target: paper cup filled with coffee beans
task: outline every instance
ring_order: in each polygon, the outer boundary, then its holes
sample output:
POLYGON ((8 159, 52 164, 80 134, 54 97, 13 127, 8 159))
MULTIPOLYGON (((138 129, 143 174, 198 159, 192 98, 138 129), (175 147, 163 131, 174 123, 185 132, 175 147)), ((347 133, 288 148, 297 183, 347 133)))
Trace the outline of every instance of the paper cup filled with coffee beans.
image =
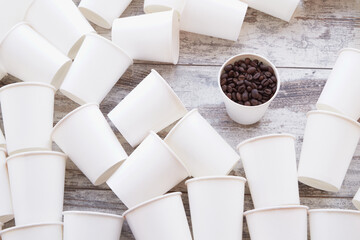
POLYGON ((279 74, 275 66, 268 60, 264 57, 256 54, 244 53, 235 56, 226 61, 221 68, 218 77, 218 84, 223 96, 227 112, 231 119, 238 123, 246 125, 253 124, 259 121, 263 116, 271 103, 278 93, 280 88, 280 81, 279 74))

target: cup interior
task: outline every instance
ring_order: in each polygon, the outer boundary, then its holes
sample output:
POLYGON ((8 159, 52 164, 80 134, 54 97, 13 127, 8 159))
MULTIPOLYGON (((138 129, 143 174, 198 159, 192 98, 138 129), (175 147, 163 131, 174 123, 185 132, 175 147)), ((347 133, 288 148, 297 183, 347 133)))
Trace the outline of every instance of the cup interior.
POLYGON ((312 177, 299 176, 298 179, 300 182, 317 189, 320 189, 325 191, 334 192, 338 192, 339 190, 337 187, 331 184, 326 182, 319 179, 311 178, 312 177))
POLYGON ((100 15, 94 11, 93 11, 90 9, 85 7, 79 6, 79 9, 80 11, 89 21, 94 23, 99 26, 104 28, 109 29, 111 28, 111 23, 109 22, 104 18, 100 15))

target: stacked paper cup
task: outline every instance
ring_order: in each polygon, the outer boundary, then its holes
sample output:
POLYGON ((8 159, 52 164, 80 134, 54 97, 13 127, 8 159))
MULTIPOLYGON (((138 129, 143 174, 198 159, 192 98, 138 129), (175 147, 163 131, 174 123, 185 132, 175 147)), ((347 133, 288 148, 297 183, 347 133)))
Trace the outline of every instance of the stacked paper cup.
POLYGON ((285 240, 289 239, 302 240, 307 240, 307 213, 308 207, 300 205, 297 176, 295 142, 295 137, 288 134, 271 134, 246 140, 239 144, 238 148, 248 182, 255 209, 245 213, 250 235, 252 240, 285 240))
POLYGON ((359 141, 360 137, 360 124, 358 120, 360 116, 360 97, 357 91, 360 87, 360 82, 358 77, 351 74, 351 70, 359 66, 360 62, 360 50, 354 49, 344 49, 340 51, 339 56, 318 101, 316 105, 318 110, 309 112, 304 137, 299 166, 299 181, 312 187, 327 191, 335 192, 339 191, 344 179, 359 141))

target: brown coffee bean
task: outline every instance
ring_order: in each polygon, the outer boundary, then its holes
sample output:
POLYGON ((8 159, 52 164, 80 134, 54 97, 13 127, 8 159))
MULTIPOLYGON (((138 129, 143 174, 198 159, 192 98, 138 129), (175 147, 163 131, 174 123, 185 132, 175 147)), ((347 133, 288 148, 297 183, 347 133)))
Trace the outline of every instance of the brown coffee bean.
POLYGON ((264 71, 268 71, 268 66, 263 64, 261 64, 260 67, 261 70, 264 71))
POLYGON ((273 68, 269 66, 268 69, 269 72, 273 74, 275 74, 273 68))
POLYGON ((227 92, 232 93, 233 90, 231 86, 228 85, 227 88, 227 92))
POLYGON ((247 65, 245 63, 241 63, 241 65, 240 66, 245 69, 247 68, 247 65))
POLYGON ((243 103, 245 104, 243 105, 247 106, 251 106, 251 103, 248 101, 247 101, 243 103))
POLYGON ((235 83, 232 83, 227 86, 230 86, 232 88, 236 87, 235 86, 235 83))
POLYGON ((253 89, 251 92, 253 98, 258 99, 260 95, 257 89, 253 89))
POLYGON ((247 90, 246 92, 245 90, 243 94, 242 92, 242 99, 243 101, 247 101, 249 98, 247 90))
POLYGON ((232 97, 231 93, 228 93, 226 94, 229 99, 233 98, 232 97))
POLYGON ((253 76, 249 74, 247 76, 247 80, 250 81, 254 80, 253 79, 253 76))
POLYGON ((236 98, 238 101, 242 101, 242 96, 238 91, 236 94, 236 98))
POLYGON ((240 80, 245 80, 246 79, 245 75, 241 75, 237 78, 240 80))
POLYGON ((257 80, 258 78, 259 80, 260 74, 258 71, 253 77, 253 79, 257 80))
POLYGON ((249 65, 250 61, 251 62, 250 58, 246 58, 245 60, 245 64, 249 65))
POLYGON ((268 78, 272 76, 272 74, 271 73, 267 71, 267 72, 264 73, 267 78, 268 76, 268 78))
POLYGON ((222 87, 221 87, 224 93, 225 92, 227 91, 227 86, 226 85, 222 85, 222 87))
POLYGON ((245 71, 244 67, 239 67, 239 71, 243 73, 245 72, 245 71))
POLYGON ((247 71, 247 73, 252 74, 256 72, 256 68, 254 67, 250 67, 247 71))
POLYGON ((236 100, 236 93, 234 92, 232 92, 232 100, 236 100))
POLYGON ((253 61, 251 61, 250 63, 250 67, 251 66, 256 68, 257 66, 257 64, 253 61))
POLYGON ((228 74, 227 73, 223 73, 221 76, 221 78, 228 78, 228 74))
POLYGON ((249 86, 246 88, 247 92, 251 92, 252 91, 252 87, 250 86, 249 86))
POLYGON ((234 77, 235 73, 233 70, 230 70, 228 74, 229 77, 234 77))
POLYGON ((237 85, 243 85, 244 84, 244 80, 239 80, 237 85))
POLYGON ((235 71, 234 77, 237 78, 238 78, 240 74, 238 74, 240 73, 235 71))
POLYGON ((259 105, 259 104, 258 100, 254 99, 250 99, 252 100, 250 101, 252 106, 254 106, 259 105))
POLYGON ((259 80, 262 81, 265 77, 262 75, 260 75, 259 80))
POLYGON ((272 93, 272 90, 268 88, 264 90, 264 94, 269 95, 272 93))
POLYGON ((277 89, 277 87, 273 87, 272 92, 274 95, 276 93, 277 89))
POLYGON ((233 65, 229 64, 230 65, 225 66, 224 70, 227 72, 228 72, 233 69, 233 65))
POLYGON ((241 95, 246 89, 245 85, 242 85, 238 87, 238 91, 241 95))
POLYGON ((220 84, 223 85, 227 83, 227 79, 226 78, 222 78, 224 79, 221 79, 220 84))
POLYGON ((246 86, 251 86, 251 82, 250 82, 247 80, 244 81, 244 82, 246 86))

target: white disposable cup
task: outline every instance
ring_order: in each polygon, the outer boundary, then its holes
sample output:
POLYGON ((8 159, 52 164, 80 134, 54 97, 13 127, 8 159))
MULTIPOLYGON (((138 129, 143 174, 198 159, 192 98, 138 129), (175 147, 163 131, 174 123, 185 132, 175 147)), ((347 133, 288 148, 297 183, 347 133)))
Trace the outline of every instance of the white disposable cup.
POLYGON ((54 101, 54 97, 56 89, 51 85, 42 83, 15 83, 2 87, 0 90, 0 97, 7 147, 9 155, 22 152, 38 150, 52 150, 52 143, 50 135, 52 130, 53 123, 54 101))
POLYGON ((192 240, 192 238, 181 197, 181 193, 173 193, 154 198, 135 207, 130 209, 123 214, 136 240, 192 240))
POLYGON ((0 61, 4 69, 10 74, 26 82, 39 82, 51 84, 58 88, 62 82, 67 72, 71 65, 71 60, 57 49, 25 22, 22 22, 17 24, 8 32, 6 36, 0 44, 0 61))
POLYGON ((60 221, 56 223, 49 223, 33 224, 18 226, 7 229, 0 232, 0 237, 4 240, 58 240, 62 240, 63 234, 63 225, 60 221))
POLYGON ((94 185, 99 185, 107 181, 110 176, 114 173, 127 157, 126 153, 101 112, 97 104, 86 104, 76 109, 68 114, 61 120, 55 126, 52 133, 52 138, 57 145, 61 148, 94 185))
POLYGON ((83 41, 86 34, 95 31, 78 9, 72 0, 34 0, 26 15, 25 20, 32 26, 51 43, 66 55, 73 59, 76 55, 83 41))
POLYGON ((248 182, 252 198, 255 208, 262 208, 286 205, 299 205, 300 201, 297 175, 295 143, 295 137, 287 134, 272 134, 253 138, 242 142, 237 146, 248 182))
POLYGON ((298 170, 298 175, 299 181, 312 187, 331 192, 336 192, 340 190, 342 184, 357 146, 360 136, 360 124, 357 122, 343 115, 325 111, 312 111, 307 114, 307 121, 298 170))
POLYGON ((237 41, 241 30, 248 6, 247 4, 238 0, 187 0, 183 11, 181 17, 180 29, 185 31, 234 41, 237 41))
POLYGON ((115 215, 95 212, 79 211, 68 211, 63 213, 64 217, 64 240, 119 240, 120 238, 122 227, 124 220, 122 216, 115 215))
POLYGON ((244 53, 232 57, 225 62, 222 66, 219 72, 217 81, 218 81, 219 90, 223 98, 227 112, 230 118, 234 121, 240 124, 248 125, 253 124, 261 120, 261 119, 265 114, 268 108, 271 103, 275 98, 279 92, 281 83, 280 82, 280 76, 277 69, 274 64, 264 57, 260 55, 256 54, 248 53, 244 53), (225 67, 226 66, 240 60, 244 60, 245 58, 249 58, 252 60, 257 60, 271 67, 274 71, 275 75, 277 79, 277 89, 275 93, 271 99, 265 103, 255 106, 248 106, 242 105, 233 101, 226 96, 221 87, 220 80, 225 67))
POLYGON ((187 177, 190 175, 187 169, 172 150, 167 145, 156 133, 151 132, 139 146, 135 150, 118 170, 110 178, 107 183, 112 190, 127 207, 131 208, 143 202, 158 196, 162 195, 170 190, 177 185, 187 177))
POLYGON ((290 21, 300 1, 301 0, 271 0, 273 1, 265 0, 242 0, 247 3, 250 7, 270 15, 288 22, 290 21))
POLYGON ((360 210, 360 189, 359 189, 352 201, 355 207, 359 210, 360 210))
POLYGON ((160 75, 157 71, 152 70, 150 74, 141 82, 108 114, 109 118, 124 137, 130 144, 133 147, 137 146, 148 135, 150 131, 158 132, 165 128, 186 114, 187 110, 179 98, 164 79, 160 75))
POLYGON ((360 64, 360 50, 356 49, 347 48, 340 51, 339 56, 316 105, 317 109, 322 110, 326 110, 335 112, 343 114, 348 116, 357 121, 360 117, 360 95, 357 90, 360 89, 360 80, 359 76, 353 74, 354 69, 358 68, 360 64))
POLYGON ((360 239, 360 212, 352 210, 328 209, 319 209, 315 210, 309 210, 310 234, 312 240, 337 240, 341 239, 352 240, 356 240, 360 239))
POLYGON ((0 130, 0 148, 6 148, 6 140, 3 133, 1 129, 0 130))
POLYGON ((181 119, 169 133, 164 140, 186 165, 189 170, 191 175, 195 177, 225 175, 229 174, 238 162, 240 157, 236 152, 216 131, 200 114, 197 109, 194 109, 181 119))
POLYGON ((58 152, 45 151, 39 152, 36 151, 32 152, 22 153, 9 157, 7 160, 14 213, 16 226, 30 224, 35 222, 40 223, 61 221, 62 217, 64 194, 65 170, 67 158, 65 154, 58 152))
POLYGON ((187 0, 145 0, 144 3, 144 12, 146 13, 150 13, 168 11, 172 9, 173 9, 181 16, 182 13, 186 4, 187 0))
POLYGON ((120 16, 125 10, 132 1, 133 0, 100 0, 102 1, 96 0, 81 0, 79 5, 79 9, 84 16, 90 21, 103 28, 110 29, 114 20, 120 16))
POLYGON ((4 37, 5 37, 7 32, 15 25, 20 22, 23 21, 26 13, 31 4, 32 4, 33 0, 1 0, 0 5, 1 5, 0 12, 0 43, 4 37))
POLYGON ((79 104, 92 103, 96 103, 100 104, 105 97, 127 69, 133 62, 131 58, 113 43, 105 38, 93 33, 89 33, 86 37, 60 89, 63 94, 79 104))
POLYGON ((264 208, 245 212, 244 214, 246 217, 248 227, 251 240, 307 240, 307 217, 308 207, 299 205, 297 206, 286 206, 270 208, 264 208))
POLYGON ((112 41, 131 56, 130 57, 137 60, 152 61, 177 64, 179 57, 179 16, 174 10, 170 11, 148 14, 115 19, 112 28, 112 41))
POLYGON ((246 179, 241 177, 227 176, 217 176, 213 177, 204 177, 191 179, 186 182, 188 192, 193 232, 195 240, 217 240, 221 239, 232 240, 241 240, 243 232, 244 191, 246 179))
POLYGON ((9 181, 8 170, 6 164, 6 149, 0 148, 0 200, 0 225, 2 224, 1 223, 5 223, 13 219, 14 217, 11 194, 10 186, 9 181))

